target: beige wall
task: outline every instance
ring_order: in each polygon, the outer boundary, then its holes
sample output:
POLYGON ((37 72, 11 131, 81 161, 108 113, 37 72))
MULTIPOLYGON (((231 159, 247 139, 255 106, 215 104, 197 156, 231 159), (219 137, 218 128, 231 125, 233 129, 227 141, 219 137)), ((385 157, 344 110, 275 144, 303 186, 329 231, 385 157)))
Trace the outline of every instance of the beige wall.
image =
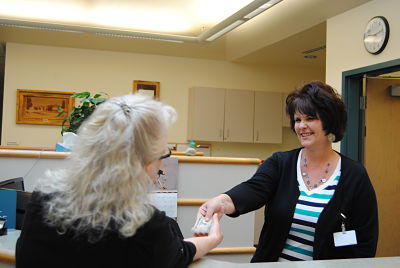
POLYGON ((332 18, 327 21, 327 43, 326 66, 326 82, 337 88, 341 93, 342 79, 342 72, 384 62, 400 58, 400 18, 399 14, 400 8, 400 1, 396 0, 375 0, 341 14, 332 18), (377 55, 372 55, 365 50, 363 43, 363 34, 365 27, 370 19, 375 16, 384 16, 388 20, 390 27, 390 35, 388 43, 384 51, 377 55))
MULTIPOLYGON (((400 1, 396 0, 375 0, 358 7, 350 10, 332 18, 327 21, 327 31, 326 74, 326 82, 334 87, 340 92, 342 92, 342 73, 353 69, 360 68, 400 58, 400 18, 398 14, 400 9, 400 1), (365 50, 363 42, 363 34, 365 27, 370 19, 375 16, 384 16, 388 20, 390 27, 390 35, 388 43, 384 51, 377 55, 372 55, 365 50)), ((340 142, 333 145, 336 150, 340 150, 340 142)))
MULTIPOLYGON (((10 142, 15 142, 21 146, 30 146, 53 147, 55 143, 61 141, 60 127, 54 126, 15 124, 16 89, 52 90, 59 91, 90 91, 94 93, 104 91, 113 96, 131 93, 133 80, 161 81, 161 100, 175 107, 179 116, 178 121, 170 131, 169 142, 186 142, 187 122, 188 88, 194 86, 220 87, 238 89, 250 89, 272 91, 289 91, 301 83, 314 79, 324 79, 324 70, 318 69, 297 68, 272 66, 253 66, 222 61, 140 54, 93 50, 8 43, 6 49, 5 83, 3 117, 3 132, 1 144, 6 145, 10 142)), ((215 155, 243 157, 248 156, 262 158, 281 148, 285 148, 285 145, 262 145, 226 143, 215 144, 215 155)), ((285 139, 289 145, 297 142, 294 136, 286 134, 285 139)))

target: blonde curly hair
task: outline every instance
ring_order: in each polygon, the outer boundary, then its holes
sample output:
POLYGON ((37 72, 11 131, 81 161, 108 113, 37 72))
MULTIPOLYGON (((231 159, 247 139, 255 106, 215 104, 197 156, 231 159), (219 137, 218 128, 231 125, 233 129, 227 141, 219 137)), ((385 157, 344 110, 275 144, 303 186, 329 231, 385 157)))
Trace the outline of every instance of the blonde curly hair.
POLYGON ((69 168, 64 170, 48 171, 45 178, 38 185, 36 190, 47 195, 50 199, 44 203, 44 216, 47 223, 56 227, 61 234, 71 229, 77 235, 85 233, 89 235, 89 241, 96 241, 102 238, 105 232, 110 230, 118 232, 121 236, 126 237, 134 235, 137 229, 150 219, 154 210, 149 201, 148 194, 152 181, 144 170, 144 164, 158 160, 167 142, 167 129, 176 120, 176 112, 172 107, 165 105, 160 102, 138 94, 112 98, 98 106, 91 116, 82 125, 78 131, 78 138, 69 159, 69 168))

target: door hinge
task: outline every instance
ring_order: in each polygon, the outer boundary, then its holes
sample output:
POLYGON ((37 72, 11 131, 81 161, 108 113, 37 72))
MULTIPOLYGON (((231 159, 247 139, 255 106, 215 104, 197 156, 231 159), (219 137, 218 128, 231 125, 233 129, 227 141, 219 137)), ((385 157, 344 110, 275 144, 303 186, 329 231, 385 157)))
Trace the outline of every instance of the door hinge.
POLYGON ((365 96, 361 96, 360 99, 360 110, 365 110, 367 107, 367 97, 365 96))

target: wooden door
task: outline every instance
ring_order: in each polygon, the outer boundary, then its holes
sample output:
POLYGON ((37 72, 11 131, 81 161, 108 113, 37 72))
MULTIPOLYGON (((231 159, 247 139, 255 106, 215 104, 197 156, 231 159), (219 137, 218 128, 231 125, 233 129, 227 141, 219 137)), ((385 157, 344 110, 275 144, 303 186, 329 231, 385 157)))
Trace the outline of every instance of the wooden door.
POLYGON ((224 113, 225 89, 217 88, 203 88, 198 87, 189 89, 189 107, 188 130, 188 140, 213 141, 223 141, 224 113))
POLYGON ((388 87, 395 84, 400 85, 400 79, 367 78, 367 105, 365 113, 366 128, 365 147, 365 165, 374 186, 377 196, 379 212, 379 238, 377 256, 381 257, 388 256, 400 256, 400 250, 399 244, 400 238, 400 97, 390 97, 388 93, 388 87))
POLYGON ((282 93, 255 91, 255 96, 254 138, 254 143, 282 143, 282 122, 283 124, 282 115, 282 93))
POLYGON ((234 90, 228 89, 226 92, 225 102, 224 141, 231 142, 253 142, 254 111, 254 91, 244 90, 234 90))

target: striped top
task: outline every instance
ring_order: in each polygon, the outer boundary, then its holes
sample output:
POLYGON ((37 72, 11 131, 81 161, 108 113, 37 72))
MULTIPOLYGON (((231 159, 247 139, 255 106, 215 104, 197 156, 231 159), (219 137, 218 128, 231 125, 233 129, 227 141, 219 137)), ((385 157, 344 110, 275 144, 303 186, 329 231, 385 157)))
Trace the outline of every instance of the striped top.
POLYGON ((313 248, 315 229, 319 216, 333 195, 340 177, 341 158, 339 159, 334 172, 328 180, 323 184, 316 188, 309 190, 306 186, 301 175, 301 161, 302 150, 301 150, 298 157, 297 166, 297 178, 299 185, 300 195, 296 205, 293 220, 289 234, 280 257, 278 261, 290 261, 313 260, 313 248))

